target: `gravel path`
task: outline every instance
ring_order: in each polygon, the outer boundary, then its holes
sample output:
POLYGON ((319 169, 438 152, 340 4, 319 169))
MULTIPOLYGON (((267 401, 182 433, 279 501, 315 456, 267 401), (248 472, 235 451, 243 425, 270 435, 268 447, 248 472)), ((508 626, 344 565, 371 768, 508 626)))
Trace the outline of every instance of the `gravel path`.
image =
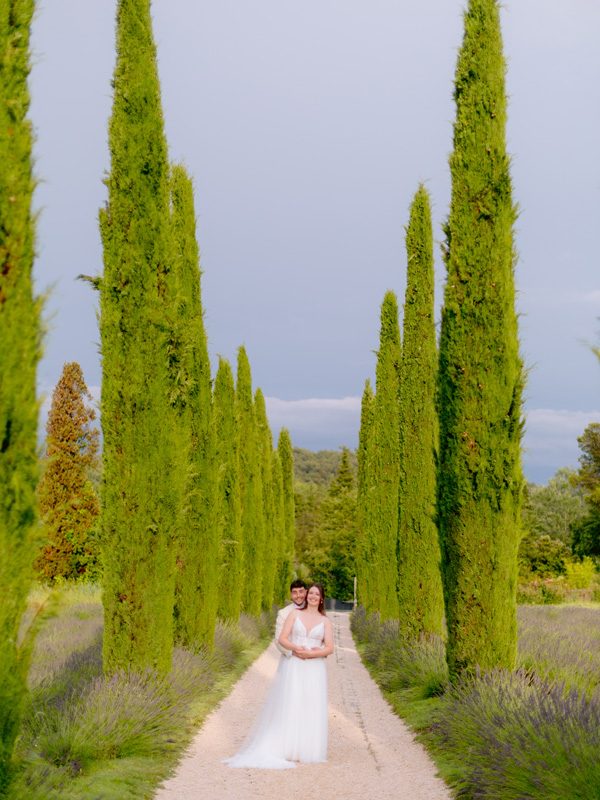
POLYGON ((416 742, 406 726, 391 710, 360 660, 350 633, 348 613, 331 612, 335 639, 335 653, 327 659, 329 698, 329 741, 327 764, 299 765, 297 769, 281 771, 250 769, 231 769, 220 761, 234 754, 245 737, 275 672, 280 655, 273 644, 259 657, 238 682, 229 696, 207 718, 180 763, 174 776, 165 782, 156 795, 154 800, 244 800, 300 797, 306 800, 451 800, 451 794, 441 779, 435 776, 435 768, 423 747, 416 742))

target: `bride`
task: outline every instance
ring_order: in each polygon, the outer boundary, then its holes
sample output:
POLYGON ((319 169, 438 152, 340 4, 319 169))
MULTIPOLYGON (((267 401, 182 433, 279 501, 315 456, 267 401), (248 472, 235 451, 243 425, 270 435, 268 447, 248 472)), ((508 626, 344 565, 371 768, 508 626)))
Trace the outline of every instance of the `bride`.
POLYGON ((327 755, 327 684, 325 658, 334 651, 332 622, 325 616, 323 586, 314 582, 307 591, 306 609, 290 612, 278 641, 293 654, 291 658, 282 657, 273 682, 254 725, 238 753, 226 761, 230 767, 251 767, 267 769, 286 769, 296 767, 295 761, 306 763, 325 762, 327 755))

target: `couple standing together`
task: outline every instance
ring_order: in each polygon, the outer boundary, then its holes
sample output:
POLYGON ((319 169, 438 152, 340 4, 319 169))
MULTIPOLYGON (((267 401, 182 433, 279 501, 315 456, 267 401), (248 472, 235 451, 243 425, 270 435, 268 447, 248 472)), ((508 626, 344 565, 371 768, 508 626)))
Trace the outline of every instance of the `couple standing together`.
POLYGON ((331 622, 325 614, 323 586, 315 582, 307 588, 302 580, 294 580, 290 586, 292 603, 278 612, 275 638, 282 655, 277 671, 266 698, 251 730, 239 752, 227 761, 230 767, 250 767, 268 769, 288 769, 297 766, 294 762, 317 763, 327 761, 327 684, 325 658, 333 652, 333 631, 331 622))

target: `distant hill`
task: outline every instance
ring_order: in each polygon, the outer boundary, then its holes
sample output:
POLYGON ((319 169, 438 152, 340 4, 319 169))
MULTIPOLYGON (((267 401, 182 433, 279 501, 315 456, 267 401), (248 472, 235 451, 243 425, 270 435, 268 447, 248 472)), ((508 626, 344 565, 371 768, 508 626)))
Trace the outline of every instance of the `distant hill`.
MULTIPOLYGON (((293 466, 295 482, 310 484, 327 487, 338 470, 341 458, 341 450, 322 450, 315 452, 301 448, 293 447, 294 464, 293 466)), ((357 460, 354 451, 350 450, 350 462, 355 475, 357 470, 357 460)))

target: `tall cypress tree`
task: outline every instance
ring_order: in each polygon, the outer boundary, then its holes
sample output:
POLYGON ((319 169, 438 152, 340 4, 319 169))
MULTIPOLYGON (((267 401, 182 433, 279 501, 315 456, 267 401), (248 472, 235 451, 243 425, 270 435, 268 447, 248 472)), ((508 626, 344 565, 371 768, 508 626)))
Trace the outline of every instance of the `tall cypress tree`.
POLYGON ((239 435, 233 374, 229 363, 220 357, 214 388, 213 413, 213 427, 216 450, 215 459, 215 466, 217 478, 216 519, 217 540, 220 547, 219 561, 220 569, 218 601, 218 614, 223 619, 238 620, 242 600, 243 578, 243 548, 241 522, 240 486, 239 463, 239 435))
POLYGON ((361 421, 359 435, 357 485, 357 528, 356 551, 357 587, 358 599, 370 613, 376 610, 374 606, 374 594, 372 584, 373 576, 371 576, 372 543, 370 539, 371 530, 366 527, 366 508, 370 500, 371 491, 373 487, 372 462, 372 428, 374 404, 374 394, 369 380, 367 378, 361 404, 361 421))
POLYGON ((519 350, 514 284, 515 247, 512 239, 515 216, 505 139, 506 115, 505 73, 498 0, 471 0, 464 17, 465 30, 455 77, 456 121, 454 127, 454 148, 450 160, 452 183, 451 209, 446 226, 446 253, 447 279, 442 320, 439 373, 440 459, 438 483, 438 516, 442 547, 444 589, 448 632, 447 658, 452 676, 480 667, 513 667, 516 653, 516 608, 515 601, 522 475, 520 457, 523 370, 519 350))
POLYGON ((434 313, 434 279, 433 238, 429 195, 421 184, 412 204, 406 239, 408 261, 401 358, 400 421, 400 474, 398 560, 398 592, 400 628, 405 635, 414 636, 422 632, 442 634, 444 609, 440 567, 440 548, 435 518, 436 496, 436 455, 438 443, 438 426, 435 402, 436 396, 437 353, 434 313))
POLYGON ((236 388, 236 399, 240 441, 240 485, 242 512, 244 583, 243 609, 254 615, 259 615, 262 607, 262 563, 264 552, 264 525, 262 509, 263 499, 257 423, 252 391, 251 370, 245 349, 242 345, 238 352, 238 366, 236 388))
POLYGON ((102 388, 101 417, 104 445, 103 455, 102 530, 104 564, 104 669, 157 667, 162 670, 170 669, 172 652, 176 524, 179 511, 180 471, 175 465, 181 448, 171 402, 172 387, 168 361, 173 298, 169 202, 169 170, 149 0, 119 0, 117 15, 117 60, 114 75, 113 109, 109 129, 111 169, 107 178, 108 200, 99 217, 104 251, 104 275, 100 282, 100 328, 102 344, 102 388))
POLYGON ((66 363, 54 391, 46 428, 45 468, 38 486, 38 508, 44 531, 45 545, 36 562, 36 568, 42 579, 51 582, 58 578, 73 580, 83 579, 94 580, 98 578, 99 547, 95 530, 99 515, 99 502, 95 491, 87 475, 87 469, 93 465, 98 449, 99 432, 93 425, 96 415, 86 402, 91 400, 80 365, 76 362, 66 363))
POLYGON ((34 217, 31 206, 34 183, 32 172, 32 128, 27 116, 30 102, 27 80, 30 68, 29 34, 35 6, 34 0, 0 0, 0 401, 0 584, 3 588, 0 603, 0 794, 8 784, 11 759, 25 693, 26 661, 16 645, 20 621, 32 579, 32 565, 37 548, 35 521, 35 489, 38 474, 36 374, 40 337, 39 304, 32 295, 32 270, 34 255, 34 217))
POLYGON ((275 575, 274 602, 278 605, 284 605, 288 597, 289 589, 287 566, 283 567, 284 554, 286 550, 285 507, 284 500, 282 463, 277 447, 272 454, 273 498, 274 520, 274 537, 277 543, 275 566, 275 575))
POLYGON ((262 566, 262 607, 269 610, 274 602, 275 586, 275 576, 277 561, 279 554, 279 548, 275 533, 274 501, 272 463, 273 441, 267 417, 264 396, 259 387, 255 393, 255 406, 258 434, 259 454, 261 470, 262 498, 262 519, 264 539, 262 566))
POLYGON ((286 428, 282 428, 278 440, 278 451, 282 469, 283 508, 284 514, 284 545, 280 557, 279 567, 280 571, 280 586, 284 587, 286 598, 289 592, 289 585, 292 579, 295 543, 295 510, 293 476, 293 455, 292 444, 289 432, 286 428))
POLYGON ((374 603, 384 620, 398 617, 397 571, 398 503, 399 481, 399 401, 400 379, 400 338, 397 301, 394 293, 389 291, 385 294, 381 309, 380 345, 377 358, 376 375, 376 387, 371 434, 372 464, 371 476, 372 485, 365 508, 364 525, 368 542, 373 546, 370 552, 371 565, 369 570, 375 595, 374 603))
POLYGON ((171 400, 177 414, 185 457, 182 475, 182 483, 187 501, 178 536, 175 605, 175 631, 178 641, 189 647, 202 643, 212 646, 218 605, 219 549, 214 513, 216 484, 214 470, 214 440, 211 430, 211 375, 201 298, 199 252, 196 236, 196 221, 192 183, 183 166, 177 165, 173 168, 171 180, 171 225, 173 252, 173 282, 175 294, 171 309, 174 317, 169 353, 171 381, 171 400))

